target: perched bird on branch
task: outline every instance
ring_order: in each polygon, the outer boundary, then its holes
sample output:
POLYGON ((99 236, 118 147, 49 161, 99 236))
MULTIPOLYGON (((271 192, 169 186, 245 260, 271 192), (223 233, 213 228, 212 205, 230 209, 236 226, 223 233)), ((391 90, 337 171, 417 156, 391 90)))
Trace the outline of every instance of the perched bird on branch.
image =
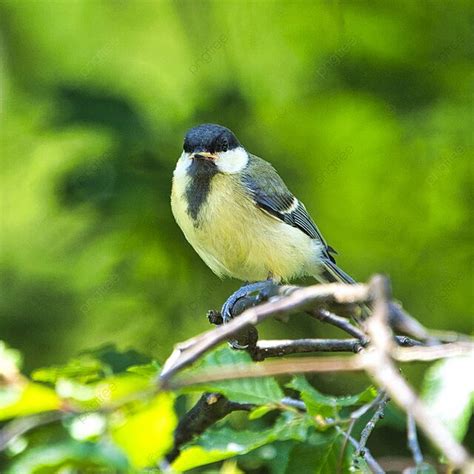
POLYGON ((335 251, 328 245, 303 204, 292 194, 271 164, 247 151, 229 129, 215 124, 202 124, 189 130, 185 137, 183 149, 174 172, 171 201, 173 214, 188 241, 214 273, 221 277, 228 276, 247 281, 258 281, 270 278, 277 282, 286 281, 309 274, 322 282, 340 281, 354 284, 353 279, 336 265, 333 255, 335 251))

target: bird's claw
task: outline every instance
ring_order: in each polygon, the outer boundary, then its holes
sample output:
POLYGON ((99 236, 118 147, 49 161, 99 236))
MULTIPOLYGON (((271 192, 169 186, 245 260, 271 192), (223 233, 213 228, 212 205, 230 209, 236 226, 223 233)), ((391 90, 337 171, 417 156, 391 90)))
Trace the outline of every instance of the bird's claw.
POLYGON ((267 300, 274 294, 275 283, 271 280, 263 281, 245 284, 231 295, 222 306, 221 313, 224 324, 227 323, 236 316, 242 313, 246 309, 267 300), (243 299, 248 299, 246 301, 239 302, 243 299), (237 303, 243 303, 238 305, 237 303))
MULTIPOLYGON (((262 281, 246 284, 241 287, 228 298, 222 307, 221 313, 223 324, 227 323, 247 309, 267 300, 275 294, 276 284, 271 280, 262 281)), ((256 329, 252 326, 245 328, 234 336, 237 338, 228 341, 232 348, 237 349, 246 349, 253 345, 255 345, 258 339, 258 334, 256 329)))

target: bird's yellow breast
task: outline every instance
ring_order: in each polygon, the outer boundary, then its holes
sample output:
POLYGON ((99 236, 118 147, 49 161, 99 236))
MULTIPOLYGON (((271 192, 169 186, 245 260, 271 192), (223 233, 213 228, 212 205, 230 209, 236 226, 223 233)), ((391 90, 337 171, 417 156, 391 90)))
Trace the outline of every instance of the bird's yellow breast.
POLYGON ((212 178, 208 195, 200 209, 196 221, 189 215, 185 189, 191 178, 186 175, 175 175, 173 181, 172 196, 171 200, 173 213, 186 238, 209 267, 219 276, 230 276, 246 281, 256 281, 265 279, 269 276, 279 280, 287 280, 293 277, 305 274, 314 274, 319 250, 317 243, 298 229, 284 223, 259 209, 240 183, 238 175, 219 173, 212 178))
POLYGON ((262 280, 271 276, 278 280, 286 280, 301 275, 314 273, 320 249, 316 242, 298 229, 282 222, 259 209, 242 186, 237 175, 219 173, 211 179, 209 194, 200 209, 196 221, 189 215, 185 189, 190 179, 187 175, 174 176, 171 202, 173 213, 186 238, 214 273, 220 276, 230 276, 246 281, 255 281, 262 280))

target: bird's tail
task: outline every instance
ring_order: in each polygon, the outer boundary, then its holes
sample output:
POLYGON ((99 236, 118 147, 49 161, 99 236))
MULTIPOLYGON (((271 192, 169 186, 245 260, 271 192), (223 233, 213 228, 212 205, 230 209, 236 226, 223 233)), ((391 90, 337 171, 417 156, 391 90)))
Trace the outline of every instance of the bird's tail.
MULTIPOLYGON (((356 284, 356 281, 350 276, 338 267, 333 258, 332 260, 330 255, 329 258, 323 258, 321 262, 323 267, 319 274, 314 277, 322 283, 327 283, 340 282, 348 284, 356 284)), ((357 312, 353 316, 356 322, 360 323, 364 320, 370 315, 370 311, 369 307, 364 303, 357 312)))
POLYGON ((323 266, 323 270, 315 277, 319 280, 326 283, 336 282, 340 282, 350 284, 355 284, 356 282, 353 278, 346 273, 337 266, 336 263, 328 258, 324 258, 322 261, 323 266))

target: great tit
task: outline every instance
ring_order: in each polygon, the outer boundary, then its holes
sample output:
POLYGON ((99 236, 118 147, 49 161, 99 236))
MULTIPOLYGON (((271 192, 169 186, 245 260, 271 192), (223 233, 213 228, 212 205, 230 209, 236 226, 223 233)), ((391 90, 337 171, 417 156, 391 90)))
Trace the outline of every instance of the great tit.
POLYGON ((338 281, 354 283, 353 279, 336 266, 333 255, 335 251, 328 245, 303 204, 290 191, 270 163, 246 151, 232 131, 225 127, 214 124, 203 124, 190 129, 185 136, 183 150, 174 171, 171 200, 173 214, 188 241, 214 273, 221 277, 232 277, 245 281, 259 281, 271 278, 276 282, 287 281, 300 276, 310 275, 322 282, 338 281))

